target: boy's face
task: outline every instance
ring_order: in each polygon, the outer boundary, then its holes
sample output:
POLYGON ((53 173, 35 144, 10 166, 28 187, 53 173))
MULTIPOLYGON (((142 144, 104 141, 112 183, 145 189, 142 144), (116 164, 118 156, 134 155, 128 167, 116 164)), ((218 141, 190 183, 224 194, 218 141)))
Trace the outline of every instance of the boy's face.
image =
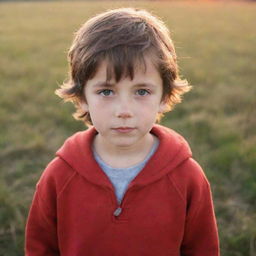
POLYGON ((137 144, 143 145, 143 140, 146 140, 152 127, 156 120, 158 113, 164 110, 165 104, 161 100, 163 91, 162 84, 162 80, 159 73, 149 59, 145 56, 146 66, 146 73, 143 68, 136 68, 133 81, 129 77, 121 79, 117 84, 113 78, 108 82, 106 82, 106 72, 107 64, 104 60, 99 67, 94 77, 86 83, 84 90, 86 102, 83 106, 90 114, 93 125, 98 132, 98 141, 102 141, 107 146, 116 148, 121 147, 133 147, 137 144))

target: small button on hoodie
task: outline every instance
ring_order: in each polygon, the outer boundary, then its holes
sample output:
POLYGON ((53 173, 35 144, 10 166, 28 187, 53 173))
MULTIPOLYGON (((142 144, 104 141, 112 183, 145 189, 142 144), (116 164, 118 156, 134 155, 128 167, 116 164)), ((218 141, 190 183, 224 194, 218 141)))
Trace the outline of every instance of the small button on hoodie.
POLYGON ((114 213, 114 216, 119 216, 121 214, 122 210, 123 209, 119 207, 114 211, 113 215, 114 213))

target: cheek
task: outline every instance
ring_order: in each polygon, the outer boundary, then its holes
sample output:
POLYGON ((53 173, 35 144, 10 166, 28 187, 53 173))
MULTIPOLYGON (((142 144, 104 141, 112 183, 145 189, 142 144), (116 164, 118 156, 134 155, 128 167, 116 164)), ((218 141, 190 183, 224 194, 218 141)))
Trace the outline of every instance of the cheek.
POLYGON ((107 121, 108 119, 105 117, 109 115, 103 110, 99 109, 100 110, 95 110, 90 112, 90 116, 92 121, 93 126, 99 131, 104 130, 104 126, 105 128, 107 124, 107 121))
POLYGON ((111 112, 110 106, 105 104, 101 101, 95 101, 97 100, 89 102, 88 103, 88 110, 90 114, 91 119, 94 126, 100 126, 100 127, 105 125, 109 119, 105 117, 109 117, 112 115, 111 112))
POLYGON ((151 113, 151 115, 153 115, 157 113, 158 113, 159 109, 159 103, 157 101, 153 100, 149 101, 145 101, 143 104, 143 101, 141 105, 140 103, 138 107, 137 106, 138 111, 142 113, 142 114, 145 113, 151 113))
POLYGON ((152 125, 152 123, 155 123, 157 118, 158 110, 158 105, 154 104, 149 104, 151 105, 142 106, 139 108, 139 112, 137 116, 138 118, 138 119, 142 121, 141 125, 142 125, 147 128, 148 127, 152 125))
POLYGON ((90 98, 92 99, 88 100, 88 108, 89 112, 93 114, 95 113, 100 114, 100 113, 105 111, 106 112, 108 108, 108 105, 101 100, 96 99, 94 98, 90 98))

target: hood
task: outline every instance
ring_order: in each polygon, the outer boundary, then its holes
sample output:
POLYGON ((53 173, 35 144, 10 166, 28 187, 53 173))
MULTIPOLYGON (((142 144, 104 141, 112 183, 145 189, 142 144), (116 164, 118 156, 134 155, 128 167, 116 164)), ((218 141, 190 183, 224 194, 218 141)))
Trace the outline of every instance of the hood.
MULTIPOLYGON (((156 152, 150 159, 144 168, 135 178, 130 184, 128 188, 132 186, 144 186, 154 182, 169 173, 175 170, 175 168, 187 159, 191 157, 192 155, 189 145, 183 137, 173 130, 160 125, 154 125, 151 131, 151 133, 158 137, 160 143, 156 152)), ((112 185, 107 176, 100 168, 93 156, 93 153, 91 147, 93 139, 97 133, 96 128, 92 127, 87 130, 78 132, 73 135, 66 140, 63 145, 56 153, 56 155, 66 162, 72 169, 80 174, 90 182, 98 185, 113 188, 112 185)))

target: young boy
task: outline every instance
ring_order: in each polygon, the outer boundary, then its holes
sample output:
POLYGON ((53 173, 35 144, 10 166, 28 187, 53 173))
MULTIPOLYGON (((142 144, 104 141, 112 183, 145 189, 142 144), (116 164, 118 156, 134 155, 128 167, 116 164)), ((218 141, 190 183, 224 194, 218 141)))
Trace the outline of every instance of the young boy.
POLYGON ((26 227, 26 243, 25 250, 27 256, 55 255, 70 256, 194 256, 219 256, 219 245, 217 227, 209 182, 201 168, 193 158, 189 146, 183 137, 171 129, 155 124, 164 112, 171 110, 173 106, 181 101, 181 95, 190 89, 186 80, 180 80, 175 50, 167 28, 160 20, 146 11, 130 8, 122 8, 105 12, 90 19, 77 32, 69 53, 71 71, 70 78, 56 93, 66 101, 72 101, 78 110, 73 117, 82 120, 89 126, 89 130, 78 132, 68 138, 44 171, 37 185, 26 227))

